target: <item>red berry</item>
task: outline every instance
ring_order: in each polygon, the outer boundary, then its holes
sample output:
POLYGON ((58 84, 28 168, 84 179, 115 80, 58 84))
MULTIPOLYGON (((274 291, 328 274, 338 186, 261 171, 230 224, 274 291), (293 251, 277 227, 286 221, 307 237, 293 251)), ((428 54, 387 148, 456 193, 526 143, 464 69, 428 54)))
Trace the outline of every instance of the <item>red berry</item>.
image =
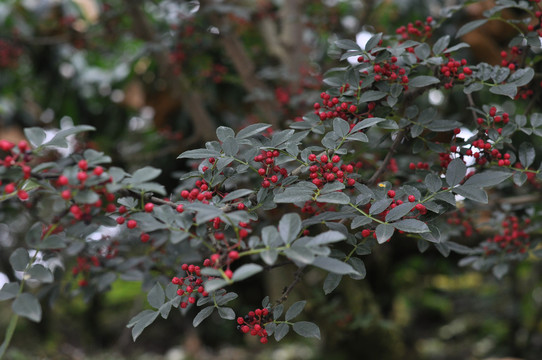
POLYGON ((232 260, 237 260, 239 257, 239 253, 236 251, 231 251, 228 253, 228 257, 232 260))
POLYGON ((19 190, 17 194, 17 196, 18 196, 20 200, 24 201, 28 199, 29 197, 28 193, 27 192, 23 190, 19 190))
POLYGON ((13 183, 8 183, 5 187, 4 189, 5 193, 9 194, 14 192, 15 190, 15 184, 13 183))
POLYGON ((85 172, 83 171, 79 171, 77 175, 77 179, 82 183, 83 183, 87 180, 88 176, 89 175, 85 172))
POLYGON ((120 216, 116 218, 116 222, 120 225, 124 224, 125 220, 125 218, 121 216, 120 216))
POLYGON ((146 203, 144 207, 145 212, 152 212, 154 207, 154 204, 152 203, 146 203))
POLYGON ((328 156, 324 154, 325 155, 321 155, 320 160, 323 163, 327 163, 328 161, 328 156))
POLYGON ((408 201, 411 202, 417 201, 416 200, 416 199, 414 195, 409 195, 408 197, 408 201))
POLYGON ((363 237, 368 237, 371 233, 371 231, 367 229, 363 229, 361 233, 363 237))
POLYGON ((229 269, 228 269, 224 271, 226 277, 230 279, 232 278, 233 274, 233 272, 229 269))
POLYGON ((61 174, 57 180, 57 185, 62 186, 64 186, 68 184, 69 182, 67 177, 61 174))
POLYGON ((182 213, 184 210, 184 206, 181 204, 179 204, 176 208, 176 210, 177 212, 182 213))
POLYGON ((78 162, 78 166, 81 170, 86 171, 88 168, 88 164, 86 160, 83 159, 78 162))
POLYGON ((104 170, 101 166, 97 166, 93 171, 93 173, 97 176, 101 176, 99 175, 103 174, 104 170))
POLYGON ((71 197, 71 191, 69 190, 64 190, 63 192, 62 190, 61 197, 65 200, 69 200, 71 197))
POLYGON ((395 197, 396 193, 394 190, 389 190, 387 194, 389 195, 387 196, 391 198, 395 197))
POLYGON ((141 238, 140 236, 141 242, 147 243, 150 239, 150 235, 146 233, 141 234, 141 238))

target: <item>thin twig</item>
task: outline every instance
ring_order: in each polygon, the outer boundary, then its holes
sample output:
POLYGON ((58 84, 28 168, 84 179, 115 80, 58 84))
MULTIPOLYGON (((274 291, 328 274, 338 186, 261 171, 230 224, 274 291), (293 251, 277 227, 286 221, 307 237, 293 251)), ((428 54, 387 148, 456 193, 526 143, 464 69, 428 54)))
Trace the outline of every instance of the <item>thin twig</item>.
POLYGON ((405 130, 401 130, 397 135, 382 163, 375 173, 372 175, 370 179, 365 182, 366 185, 372 185, 375 183, 385 170, 385 169, 395 152, 397 147, 399 146, 403 139, 405 134, 405 130))
POLYGON ((283 292, 281 298, 278 299, 273 307, 273 308, 281 304, 285 301, 287 300, 288 296, 290 293, 301 279, 303 274, 304 268, 306 267, 302 267, 298 268, 294 274, 294 279, 290 284, 283 292))

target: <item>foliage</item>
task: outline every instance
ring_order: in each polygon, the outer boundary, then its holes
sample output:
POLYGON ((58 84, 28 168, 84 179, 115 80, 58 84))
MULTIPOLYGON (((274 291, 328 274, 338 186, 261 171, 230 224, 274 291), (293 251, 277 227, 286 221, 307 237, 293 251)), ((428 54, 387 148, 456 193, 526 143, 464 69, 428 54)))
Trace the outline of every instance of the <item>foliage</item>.
MULTIPOLYGON (((536 2, 498 1, 484 19, 464 24, 455 35, 462 36, 490 21, 508 21, 517 31, 508 51, 503 51, 501 64, 471 63, 457 56, 468 45, 445 34, 434 40, 432 36, 444 22, 430 17, 398 29, 394 35, 374 34, 363 46, 349 39, 334 42, 343 66, 330 69, 322 81, 328 86, 309 112, 280 129, 276 120, 244 126, 238 131, 224 125, 216 128, 216 140, 208 141, 203 148, 184 151, 177 157, 192 166, 172 193, 157 181, 162 170, 149 166, 132 171, 111 165, 111 156, 89 148, 50 160, 51 152, 75 142, 78 134, 94 129, 88 125, 64 127, 50 137, 42 127, 26 128, 22 142, 0 141, 2 192, 0 198, 5 219, 19 218, 26 226, 23 242, 6 246, 15 278, 0 289, 0 300, 10 301, 13 314, 0 354, 5 353, 19 316, 39 322, 42 317, 41 299, 59 296, 71 275, 73 292, 88 299, 109 289, 116 279, 142 281, 148 289, 148 307, 128 322, 134 341, 161 316, 165 320, 176 307, 184 314, 191 308, 200 308, 192 321, 195 328, 215 313, 224 320, 235 321, 240 332, 258 337, 263 344, 272 336, 278 341, 291 334, 320 339, 318 324, 297 318, 311 299, 301 299, 285 309, 283 304, 308 268, 319 268, 327 274, 321 285, 323 294, 331 294, 347 277, 359 281, 367 276, 364 260, 377 247, 392 247, 401 242, 414 241, 421 253, 433 246, 446 258, 452 251, 463 256, 460 265, 491 272, 500 280, 521 261, 539 256, 539 194, 542 166, 536 162, 542 134, 542 115, 537 107, 541 89, 537 79, 541 11, 536 2), (294 265, 293 279, 278 299, 265 298, 247 314, 240 314, 230 302, 237 298, 233 285, 284 265, 294 265), (434 90, 468 108, 468 116, 449 115, 429 98, 434 90), (506 20, 499 15, 510 8, 522 9, 524 16, 517 20, 506 20), (71 274, 55 264, 73 264, 71 274)), ((446 17, 450 17, 460 8, 451 8, 446 17)))

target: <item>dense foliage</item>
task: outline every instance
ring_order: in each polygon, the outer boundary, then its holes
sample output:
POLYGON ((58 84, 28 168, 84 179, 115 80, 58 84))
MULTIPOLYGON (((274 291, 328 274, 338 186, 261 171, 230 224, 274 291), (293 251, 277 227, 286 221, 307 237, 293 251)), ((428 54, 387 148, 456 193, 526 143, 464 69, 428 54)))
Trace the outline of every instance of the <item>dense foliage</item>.
MULTIPOLYGON (((0 351, 0 359, 8 347, 19 316, 39 323, 45 298, 53 302, 66 291, 88 298, 109 290, 117 278, 144 282, 149 306, 128 322, 134 341, 160 317, 167 319, 173 309, 185 314, 192 308, 198 308, 192 322, 195 327, 216 312, 221 319, 235 322, 239 332, 257 337, 261 343, 282 339, 292 331, 304 337, 321 338, 318 321, 303 321, 300 315, 312 298, 302 299, 285 307, 285 301, 307 271, 315 267, 327 273, 320 283, 323 294, 333 293, 345 278, 360 280, 367 276, 365 261, 376 249, 413 241, 422 254, 433 246, 446 258, 453 252, 462 255, 459 265, 490 273, 500 279, 526 259, 540 257, 540 182, 542 175, 539 152, 542 133, 541 86, 538 74, 542 13, 536 1, 499 1, 480 18, 465 24, 453 35, 440 30, 463 6, 448 8, 440 20, 429 17, 398 28, 394 34, 375 33, 363 44, 347 39, 334 41, 340 67, 329 68, 323 80, 326 87, 306 114, 287 122, 289 97, 285 88, 275 93, 275 101, 284 99, 281 112, 269 101, 256 98, 254 105, 267 123, 242 124, 237 131, 227 125, 216 128, 216 139, 207 141, 202 148, 186 150, 178 156, 191 168, 171 190, 159 182, 160 169, 150 166, 130 170, 111 165, 112 157, 85 144, 82 134, 95 129, 90 124, 68 125, 56 130, 39 126, 24 129, 25 141, 0 140, 1 211, 3 223, 17 223, 22 235, 0 244, 8 254, 13 275, 0 291, 0 300, 10 304, 13 314, 0 351), (511 25, 515 34, 494 64, 469 61, 460 54, 470 45, 457 39, 497 20, 511 25), (230 303, 237 298, 235 284, 281 267, 289 268, 281 295, 248 304, 251 310, 243 313, 230 303), (63 156, 56 149, 70 147, 74 150, 63 156), (513 9, 516 17, 503 16, 513 9)), ((210 118, 183 76, 184 66, 191 67, 190 55, 177 47, 173 55, 178 68, 155 62, 159 72, 174 71, 165 89, 186 94, 194 139, 210 139, 210 118)), ((1 67, 16 67, 22 49, 3 41, 1 67)), ((266 84, 250 84, 250 74, 240 75, 248 92, 266 84)), ((142 30, 140 40, 151 41, 155 37, 142 30)), ((213 79, 219 80, 224 71, 215 66, 213 79)), ((141 16, 135 5, 133 17, 141 16)), ((178 35, 189 36, 186 29, 178 35)), ((193 16, 197 10, 185 10, 193 16)))

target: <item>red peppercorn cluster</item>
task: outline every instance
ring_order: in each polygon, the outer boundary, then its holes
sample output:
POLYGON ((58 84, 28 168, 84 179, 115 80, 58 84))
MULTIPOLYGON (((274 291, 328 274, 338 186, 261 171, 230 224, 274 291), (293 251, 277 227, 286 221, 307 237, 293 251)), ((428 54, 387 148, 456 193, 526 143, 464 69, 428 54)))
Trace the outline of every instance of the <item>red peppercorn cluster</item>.
POLYGON ((401 26, 395 30, 396 34, 400 36, 401 41, 405 41, 409 39, 413 39, 428 38, 432 36, 432 31, 433 17, 428 16, 424 22, 417 20, 413 23, 408 23, 407 26, 401 26))
MULTIPOLYGON (((205 180, 197 180, 195 184, 197 186, 190 190, 182 190, 180 194, 182 198, 190 202, 199 201, 207 205, 212 198, 213 192, 209 190, 209 186, 205 180)), ((214 163, 214 157, 208 160, 210 161, 213 159, 212 163, 214 163)), ((207 169, 203 170, 206 171, 207 169)))
POLYGON ((204 289, 203 283, 204 279, 212 279, 213 277, 202 275, 200 267, 192 264, 184 264, 180 267, 187 275, 183 277, 173 277, 172 283, 181 287, 177 290, 177 294, 186 300, 180 302, 180 308, 186 308, 190 304, 195 304, 198 293, 200 297, 207 297, 209 294, 204 289))
POLYGON ((334 181, 338 181, 348 186, 353 186, 355 183, 355 179, 347 176, 352 173, 354 172, 354 166, 351 164, 343 164, 339 165, 341 159, 339 155, 335 155, 330 158, 325 153, 319 157, 314 154, 309 154, 308 159, 312 164, 309 168, 310 173, 309 176, 312 181, 312 183, 320 188, 326 184, 334 181))
POLYGON ((424 170, 429 170, 429 164, 425 162, 421 162, 415 163, 411 162, 409 165, 409 169, 412 170, 417 170, 415 169, 424 170))
POLYGON ((445 54, 448 58, 448 62, 444 62, 440 67, 440 72, 448 81, 443 85, 447 89, 451 89, 453 86, 453 81, 456 79, 460 81, 464 81, 468 76, 472 75, 473 71, 468 67, 466 59, 456 60, 451 57, 450 54, 445 54))
MULTIPOLYGON (((406 70, 397 64, 398 59, 393 55, 389 60, 385 60, 378 63, 374 63, 372 67, 373 72, 373 76, 374 82, 378 82, 385 81, 391 83, 398 83, 402 84, 405 90, 409 87, 407 85, 409 80, 406 74, 406 70)), ((358 59, 358 62, 369 63, 374 62, 374 59, 372 58, 360 56, 358 59)), ((367 71, 362 72, 366 75, 370 73, 367 71)), ((369 108, 370 112, 374 109, 369 108)), ((374 108, 374 102, 373 105, 374 108)))
POLYGON ((97 256, 92 256, 88 257, 78 256, 76 260, 78 264, 72 268, 72 273, 75 278, 79 275, 83 277, 79 279, 78 284, 81 288, 82 287, 88 286, 88 282, 90 275, 90 271, 91 267, 99 267, 100 263, 97 256))
POLYGON ((461 231, 463 236, 468 237, 472 236, 475 230, 470 221, 470 217, 465 215, 465 208, 462 208, 457 211, 450 213, 446 221, 450 225, 452 225, 457 228, 461 231))
POLYGON ((237 329, 242 332, 246 334, 248 333, 253 336, 259 336, 261 344, 266 344, 268 341, 268 335, 265 329, 265 324, 271 321, 271 314, 268 308, 258 309, 251 311, 244 317, 237 317, 237 329))
MULTIPOLYGON (((320 120, 332 119, 338 117, 347 120, 352 114, 356 114, 358 108, 350 102, 342 102, 336 97, 331 98, 330 94, 323 92, 319 95, 322 100, 322 106, 319 102, 314 104, 314 113, 319 116, 320 120)), ((345 90, 351 85, 347 84, 343 86, 344 90, 345 90)))
POLYGON ((0 68, 16 68, 19 64, 19 58, 23 52, 21 47, 17 45, 10 41, 4 39, 0 39, 0 68))
POLYGON ((517 216, 509 216, 501 222, 502 232, 491 237, 486 240, 486 244, 483 246, 486 255, 489 255, 500 252, 513 253, 515 252, 524 253, 530 248, 530 234, 523 230, 530 224, 531 220, 527 218, 522 221, 521 223, 517 216))
MULTIPOLYGON (((3 194, 10 194, 16 191, 20 200, 25 201, 29 199, 29 194, 24 190, 19 188, 21 180, 29 179, 31 174, 31 167, 28 165, 32 158, 31 159, 30 147, 26 141, 22 140, 16 147, 14 143, 5 140, 0 140, 0 150, 5 153, 0 159, 0 166, 3 166, 8 169, 15 168, 20 168, 22 171, 22 177, 6 184, 3 189, 3 194)), ((1 181, 0 185, 2 185, 1 181)))
POLYGON ((262 150, 260 154, 254 157, 254 161, 260 163, 260 167, 258 170, 258 174, 264 178, 261 184, 262 188, 267 188, 271 186, 271 184, 277 184, 278 181, 287 177, 288 173, 287 169, 281 167, 275 164, 275 160, 281 153, 277 150, 262 150))

